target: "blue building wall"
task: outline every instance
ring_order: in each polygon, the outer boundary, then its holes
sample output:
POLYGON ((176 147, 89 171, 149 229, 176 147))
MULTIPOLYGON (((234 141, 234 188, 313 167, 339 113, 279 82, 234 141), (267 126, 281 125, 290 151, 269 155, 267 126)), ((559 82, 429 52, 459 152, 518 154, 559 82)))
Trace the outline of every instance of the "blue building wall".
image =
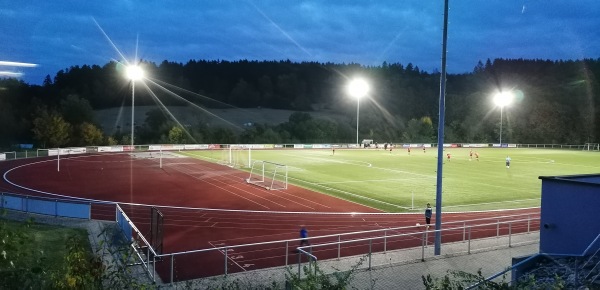
POLYGON ((600 175, 594 175, 561 176, 551 177, 539 177, 542 181, 541 210, 540 249, 540 253, 567 255, 581 255, 600 232, 600 175))

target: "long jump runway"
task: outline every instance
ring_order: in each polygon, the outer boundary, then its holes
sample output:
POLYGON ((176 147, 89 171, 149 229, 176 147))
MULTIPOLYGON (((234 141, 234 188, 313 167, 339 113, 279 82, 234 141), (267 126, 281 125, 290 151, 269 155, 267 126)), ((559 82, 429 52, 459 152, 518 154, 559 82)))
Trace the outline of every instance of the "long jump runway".
MULTIPOLYGON (((150 206, 157 206, 164 215, 164 235, 163 254, 245 244, 297 239, 300 227, 305 226, 312 237, 362 231, 402 227, 413 227, 405 230, 416 232, 423 230, 414 226, 423 222, 423 214, 387 214, 365 206, 291 185, 285 190, 268 190, 246 183, 248 173, 225 166, 187 157, 155 158, 147 155, 117 154, 108 154, 61 157, 60 162, 54 158, 41 158, 0 162, 0 169, 4 176, 0 191, 43 196, 84 198, 93 201, 106 201, 119 203, 142 233, 150 232, 150 206)), ((175 281, 223 274, 226 260, 229 273, 282 265, 296 262, 297 256, 293 253, 298 241, 272 243, 223 251, 211 251, 174 257, 175 281)), ((507 215, 502 212, 478 212, 474 213, 449 213, 444 215, 444 222, 471 220, 507 215)), ((95 219, 115 220, 114 205, 93 203, 91 216, 95 219)), ((388 241, 387 249, 422 245, 421 239, 406 237, 395 241, 388 241)), ((364 253, 365 244, 353 244, 344 249, 345 255, 364 253)), ((171 265, 169 261, 156 264, 162 279, 167 280, 171 265)), ((337 250, 322 248, 316 254, 320 259, 337 257, 337 250)), ((495 228, 487 231, 478 231, 475 236, 488 236, 497 234, 495 228)), ((532 213, 540 215, 538 210, 510 211, 510 214, 532 213)), ((338 237, 320 239, 319 243, 338 241, 338 237)), ((445 237, 445 241, 463 238, 458 235, 445 237)), ((364 235, 353 239, 368 237, 364 235)))

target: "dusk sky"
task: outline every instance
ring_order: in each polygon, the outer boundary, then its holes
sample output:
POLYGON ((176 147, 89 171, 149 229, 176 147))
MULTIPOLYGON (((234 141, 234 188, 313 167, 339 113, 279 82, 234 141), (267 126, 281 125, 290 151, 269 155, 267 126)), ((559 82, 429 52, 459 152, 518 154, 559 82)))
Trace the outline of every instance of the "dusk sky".
MULTIPOLYGON (((35 67, 0 66, 0 71, 23 74, 19 78, 30 84, 40 84, 46 75, 55 76, 58 71, 76 65, 103 65, 112 60, 122 61, 122 57, 112 45, 108 37, 129 61, 134 59, 138 39, 138 57, 158 64, 164 60, 184 63, 190 60, 279 60, 354 63, 369 66, 380 66, 382 62, 412 64, 429 73, 441 69, 441 52, 444 0, 315 1, 287 0, 234 0, 156 1, 152 0, 88 1, 26 1, 0 0, 0 60, 39 64, 35 67)), ((600 1, 596 0, 450 0, 448 51, 448 73, 470 73, 480 59, 509 58, 571 60, 600 57, 600 1)))

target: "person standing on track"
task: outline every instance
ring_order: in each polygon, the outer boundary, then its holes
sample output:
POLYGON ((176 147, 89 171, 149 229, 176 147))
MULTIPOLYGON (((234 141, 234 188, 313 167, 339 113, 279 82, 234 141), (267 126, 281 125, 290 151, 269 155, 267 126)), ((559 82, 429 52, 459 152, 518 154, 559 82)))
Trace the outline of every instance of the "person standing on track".
POLYGON ((429 228, 431 221, 432 213, 432 209, 430 203, 427 203, 427 205, 425 211, 425 220, 427 229, 429 229, 429 228))
POLYGON ((302 226, 300 230, 300 236, 301 240, 300 241, 300 247, 305 246, 311 245, 310 244, 308 240, 308 232, 304 226, 302 226))

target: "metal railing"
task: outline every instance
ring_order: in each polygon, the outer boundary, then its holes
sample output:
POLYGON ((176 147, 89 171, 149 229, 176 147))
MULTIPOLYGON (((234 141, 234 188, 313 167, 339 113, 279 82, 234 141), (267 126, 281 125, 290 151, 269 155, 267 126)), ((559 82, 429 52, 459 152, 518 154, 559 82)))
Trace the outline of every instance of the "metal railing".
MULTIPOLYGON (((506 235, 507 239, 506 246, 511 247, 515 244, 512 238, 516 233, 512 231, 520 224, 524 230, 520 233, 529 233, 532 220, 539 220, 539 218, 528 218, 524 219, 499 222, 455 227, 438 230, 427 230, 418 232, 404 233, 378 237, 361 238, 357 239, 313 245, 299 247, 299 253, 309 253, 317 259, 316 253, 320 249, 325 249, 332 246, 337 246, 338 250, 342 245, 346 245, 349 249, 352 245, 358 249, 360 244, 367 244, 366 252, 353 253, 354 256, 359 255, 366 255, 368 264, 367 269, 372 269, 373 265, 373 254, 378 252, 385 253, 384 249, 380 251, 374 250, 374 246, 379 242, 385 244, 386 240, 396 238, 400 240, 407 241, 414 239, 419 246, 420 256, 421 261, 425 261, 428 246, 432 244, 429 240, 433 235, 439 231, 444 238, 450 241, 442 243, 446 254, 470 253, 474 248, 474 241, 478 240, 482 244, 476 249, 482 249, 481 246, 488 248, 502 246, 489 241, 485 241, 486 238, 495 238, 500 237, 499 231, 494 235, 493 230, 503 225, 507 225, 507 231, 506 235), (473 238, 473 229, 478 229, 482 232, 488 232, 483 237, 473 238), (461 240, 460 233, 466 233, 466 237, 461 240), (457 232, 460 234, 455 238, 457 232)), ((416 247, 407 247, 413 251, 416 247)), ((429 254, 433 257, 433 252, 429 254)))
POLYGON ((117 203, 116 208, 116 215, 115 220, 125 237, 128 241, 131 248, 151 279, 156 283, 156 260, 157 254, 150 244, 143 235, 126 214, 121 207, 117 203), (149 266, 152 265, 152 268, 149 266))
MULTIPOLYGON (((169 261, 168 278, 166 282, 172 283, 178 281, 211 276, 227 275, 236 272, 228 268, 229 263, 236 266, 235 255, 229 256, 228 253, 255 252, 264 251, 272 255, 279 253, 278 266, 288 266, 290 261, 290 250, 297 250, 299 267, 302 260, 302 254, 312 261, 327 259, 339 259, 344 257, 375 253, 380 252, 385 253, 391 250, 399 250, 421 246, 421 260, 426 259, 425 250, 433 242, 428 242, 435 230, 422 231, 416 226, 401 227, 310 237, 312 246, 296 247, 290 246, 290 243, 299 243, 302 238, 226 246, 157 255, 156 258, 160 258, 164 261, 169 261), (198 260, 218 262, 219 258, 215 254, 221 257, 223 271, 210 275, 204 275, 198 271, 190 277, 175 277, 175 272, 182 272, 182 269, 176 269, 177 260, 199 261, 198 260), (368 250, 364 251, 357 250, 362 245, 356 245, 361 242, 369 243, 368 250), (321 258, 317 258, 317 249, 321 249, 328 253, 321 258), (412 240, 403 238, 418 236, 412 240), (378 241, 374 245, 373 241, 378 241)), ((532 214, 521 214, 517 215, 487 218, 465 221, 444 223, 445 226, 458 223, 462 225, 440 230, 449 243, 461 242, 468 244, 462 248, 469 253, 473 248, 472 242, 477 239, 486 238, 508 237, 508 246, 513 245, 512 237, 518 233, 530 233, 534 222, 539 223, 539 217, 532 214), (481 230, 473 234, 473 229, 481 230)), ((368 263, 370 269, 372 261, 369 257, 368 263)))
MULTIPOLYGON (((580 269, 588 269, 587 275, 584 276, 582 280, 592 283, 596 281, 600 275, 600 271, 595 271, 600 265, 600 260, 595 258, 600 254, 600 233, 596 237, 580 255, 558 255, 547 253, 540 253, 529 257, 509 267, 505 270, 495 274, 478 283, 472 285, 465 289, 476 289, 484 283, 491 281, 499 277, 504 275, 510 271, 514 274, 511 280, 511 284, 518 283, 518 279, 523 275, 520 270, 523 267, 529 265, 533 262, 539 261, 539 259, 547 257, 572 257, 576 259, 573 267, 570 272, 574 275, 575 279, 571 280, 576 284, 571 286, 578 287, 581 282, 582 282, 579 275, 580 269), (584 258, 588 257, 580 267, 578 262, 580 258, 584 258), (594 263, 596 260, 596 264, 589 270, 588 263, 594 263), (595 251, 592 255, 588 255, 591 251, 595 251)), ((559 267, 568 268, 568 264, 561 264, 559 267)), ((534 273, 534 271, 529 271, 529 273, 534 273)))

